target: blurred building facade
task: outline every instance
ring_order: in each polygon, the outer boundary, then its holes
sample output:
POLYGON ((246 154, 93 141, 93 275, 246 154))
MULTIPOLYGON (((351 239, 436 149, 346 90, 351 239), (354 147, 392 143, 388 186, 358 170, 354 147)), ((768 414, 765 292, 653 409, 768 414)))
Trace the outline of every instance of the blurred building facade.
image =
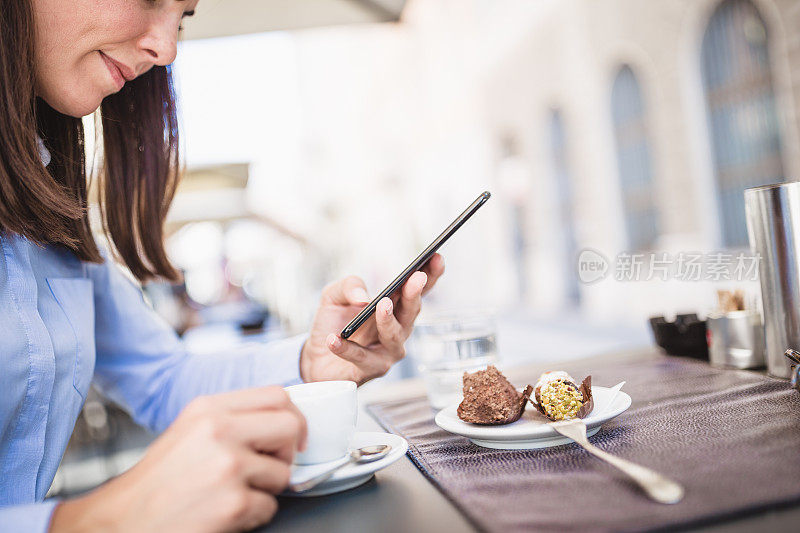
POLYGON ((544 314, 573 313, 594 321, 641 323, 647 315, 711 309, 716 281, 616 281, 612 276, 591 285, 579 282, 576 255, 588 247, 611 260, 621 252, 737 251, 746 246, 741 197, 742 188, 800 176, 800 4, 790 0, 539 0, 411 0, 399 24, 336 27, 183 43, 177 65, 189 169, 218 165, 247 164, 249 171, 245 202, 248 213, 284 228, 293 238, 263 236, 263 240, 245 244, 281 258, 281 299, 273 311, 289 319, 288 330, 304 329, 323 282, 352 273, 364 277, 371 291, 379 289, 479 192, 489 188, 495 197, 445 248, 448 273, 432 296, 428 308, 485 307, 529 310, 544 314))
MULTIPOLYGON (((734 251, 747 247, 742 190, 747 187, 772 183, 800 175, 797 107, 800 102, 800 6, 797 2, 765 0, 679 1, 640 2, 620 0, 601 2, 562 2, 552 5, 549 14, 530 28, 528 40, 519 43, 497 69, 488 107, 498 129, 516 132, 525 148, 535 192, 530 198, 531 215, 526 228, 531 235, 530 264, 567 272, 563 281, 531 271, 532 302, 548 293, 554 303, 569 297, 569 263, 560 252, 562 236, 552 230, 559 215, 552 213, 554 177, 561 174, 548 168, 548 124, 553 113, 563 116, 571 165, 572 207, 579 248, 591 247, 611 257, 622 251, 734 251)), ((583 304, 591 313, 625 317, 660 312, 710 308, 715 283, 662 282, 616 283, 612 280, 582 288, 583 304)))

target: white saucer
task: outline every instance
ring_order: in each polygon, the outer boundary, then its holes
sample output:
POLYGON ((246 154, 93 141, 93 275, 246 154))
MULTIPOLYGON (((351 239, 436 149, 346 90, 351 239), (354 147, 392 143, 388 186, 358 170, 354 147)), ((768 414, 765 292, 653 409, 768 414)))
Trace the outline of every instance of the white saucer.
MULTIPOLYGON (((533 405, 529 404, 520 420, 510 424, 495 426, 476 425, 462 421, 457 415, 458 404, 453 404, 440 411, 435 418, 435 423, 441 428, 449 432, 467 437, 474 443, 483 447, 499 449, 535 449, 568 444, 571 440, 559 434, 548 424, 549 420, 539 413, 533 405)), ((622 413, 631 406, 631 397, 623 391, 615 393, 611 388, 592 386, 592 392, 594 403, 594 410, 583 420, 587 427, 587 435, 591 436, 599 431, 602 424, 622 413)))
MULTIPOLYGON (((379 460, 369 463, 345 466, 335 472, 331 478, 311 489, 301 493, 286 490, 281 496, 302 497, 321 496, 344 491, 361 485, 373 477, 374 473, 391 464, 404 456, 408 448, 408 444, 404 438, 390 433, 372 432, 357 432, 354 436, 352 442, 352 448, 381 444, 389 444, 392 448, 387 456, 379 460)), ((337 464, 347 463, 348 458, 346 456, 334 461, 312 465, 294 465, 291 476, 290 483, 301 483, 337 464)))

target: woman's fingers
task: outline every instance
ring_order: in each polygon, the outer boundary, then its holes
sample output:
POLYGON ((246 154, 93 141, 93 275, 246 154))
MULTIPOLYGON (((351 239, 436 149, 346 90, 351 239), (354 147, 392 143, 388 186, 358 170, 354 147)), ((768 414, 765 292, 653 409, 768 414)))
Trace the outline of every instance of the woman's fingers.
POLYGON ((232 527, 226 527, 225 529, 248 531, 268 522, 273 518, 278 509, 277 499, 272 495, 258 490, 243 490, 239 492, 232 492, 230 496, 230 503, 218 502, 225 508, 225 513, 228 517, 232 527))
POLYGON ((206 396, 200 396, 193 401, 191 405, 198 406, 212 410, 219 409, 233 411, 240 411, 287 408, 291 405, 290 397, 281 387, 273 386, 266 386, 232 391, 206 396))
POLYGON ((330 334, 326 340, 326 343, 330 351, 339 357, 352 363, 358 368, 367 379, 385 374, 391 366, 391 360, 387 357, 377 352, 368 350, 362 346, 354 342, 342 338, 336 334, 330 334))
POLYGON ((282 492, 288 485, 291 473, 291 464, 274 457, 267 455, 252 453, 247 456, 245 465, 244 466, 246 478, 251 487, 276 495, 282 492))
POLYGON ((358 305, 362 306, 370 301, 365 284, 362 279, 356 276, 348 276, 348 277, 328 285, 323 290, 323 299, 331 303, 338 305, 358 305))
POLYGON ((444 258, 440 254, 436 253, 431 258, 421 270, 426 273, 428 277, 427 282, 422 293, 424 295, 428 293, 435 285, 439 278, 443 275, 445 268, 444 258))
POLYGON ((391 358, 396 361, 400 359, 404 356, 404 344, 408 335, 393 313, 393 303, 389 297, 382 299, 378 304, 376 310, 376 316, 377 332, 379 341, 391 358))
POLYGON ((232 438, 254 450, 271 454, 287 463, 292 463, 299 441, 305 438, 306 430, 306 420, 289 411, 275 411, 273 412, 245 413, 232 416, 227 425, 232 438))
POLYGON ((422 292, 427 282, 427 275, 423 272, 415 272, 407 281, 402 288, 400 299, 395 310, 395 317, 402 327, 410 331, 414 321, 419 313, 421 308, 421 298, 422 292))
POLYGON ((326 343, 331 352, 338 356, 359 366, 363 365, 369 358, 369 354, 363 347, 356 343, 342 338, 337 334, 329 334, 326 340, 326 343))
MULTIPOLYGON (((305 418, 297 407, 291 402, 287 393, 281 387, 271 386, 222 393, 209 396, 201 396, 192 401, 185 410, 189 416, 194 418, 214 416, 219 413, 231 413, 232 415, 222 415, 224 420, 230 419, 234 425, 237 419, 248 419, 268 417, 278 415, 289 420, 287 424, 297 434, 296 441, 297 449, 301 451, 305 449, 307 437, 307 428, 305 418)), ((265 430, 271 427, 262 425, 265 430)))

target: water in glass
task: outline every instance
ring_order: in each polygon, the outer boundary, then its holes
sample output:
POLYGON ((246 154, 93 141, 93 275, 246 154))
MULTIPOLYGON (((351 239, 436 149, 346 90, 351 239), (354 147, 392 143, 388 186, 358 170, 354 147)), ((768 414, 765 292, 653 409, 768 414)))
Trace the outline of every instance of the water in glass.
POLYGON ((412 347, 411 354, 425 382, 430 403, 435 408, 441 408, 459 401, 462 396, 462 373, 482 369, 498 360, 496 345, 496 330, 493 316, 460 316, 456 315, 421 323, 416 327, 412 347))

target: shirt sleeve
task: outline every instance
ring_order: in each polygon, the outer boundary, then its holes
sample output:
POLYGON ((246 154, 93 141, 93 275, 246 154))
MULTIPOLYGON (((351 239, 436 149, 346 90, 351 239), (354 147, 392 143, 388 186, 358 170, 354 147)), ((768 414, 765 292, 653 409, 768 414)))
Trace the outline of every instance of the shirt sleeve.
POLYGON ((59 502, 58 500, 46 500, 46 501, 38 503, 0 507, 0 533, 44 533, 48 531, 49 526, 52 514, 55 507, 59 502))
POLYGON ((103 394, 126 408, 137 422, 158 432, 166 428, 175 418, 187 403, 197 396, 262 385, 289 385, 302 382, 299 372, 299 354, 305 340, 304 336, 293 337, 227 353, 208 355, 188 355, 174 330, 145 303, 140 289, 127 278, 112 261, 108 260, 104 264, 91 266, 94 286, 96 359, 94 379, 103 394))

